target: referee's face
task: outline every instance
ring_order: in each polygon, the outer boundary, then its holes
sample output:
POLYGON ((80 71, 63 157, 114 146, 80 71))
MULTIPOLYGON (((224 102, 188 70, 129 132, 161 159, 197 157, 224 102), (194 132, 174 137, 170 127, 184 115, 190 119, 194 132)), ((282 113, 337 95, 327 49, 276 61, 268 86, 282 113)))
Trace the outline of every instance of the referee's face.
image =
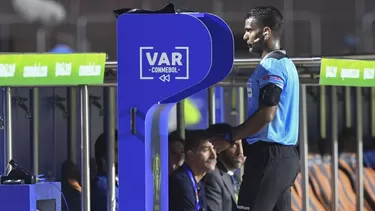
POLYGON ((249 52, 254 53, 262 53, 264 44, 263 34, 262 36, 263 29, 259 27, 256 23, 256 20, 252 17, 245 19, 244 31, 245 30, 243 38, 244 40, 247 44, 249 48, 249 52))

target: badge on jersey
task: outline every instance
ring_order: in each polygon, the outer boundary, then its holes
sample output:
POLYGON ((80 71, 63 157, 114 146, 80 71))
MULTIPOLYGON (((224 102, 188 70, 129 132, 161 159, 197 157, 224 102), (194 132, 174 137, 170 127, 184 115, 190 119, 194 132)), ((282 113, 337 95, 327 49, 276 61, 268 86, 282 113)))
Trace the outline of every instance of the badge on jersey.
POLYGON ((284 82, 282 78, 276 75, 269 75, 268 73, 264 75, 260 78, 259 83, 261 87, 262 87, 267 84, 272 83, 276 85, 282 89, 284 88, 284 82))

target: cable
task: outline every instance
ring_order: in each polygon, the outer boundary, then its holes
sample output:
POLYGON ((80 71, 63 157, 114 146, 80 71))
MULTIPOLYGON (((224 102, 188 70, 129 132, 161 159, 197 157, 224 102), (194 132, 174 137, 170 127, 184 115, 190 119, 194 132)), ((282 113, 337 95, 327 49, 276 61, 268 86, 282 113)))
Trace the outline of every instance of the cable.
POLYGON ((41 178, 39 177, 44 177, 44 175, 38 175, 38 179, 40 183, 48 183, 52 185, 57 188, 57 189, 61 194, 61 195, 63 198, 67 211, 70 211, 69 208, 67 201, 64 194, 60 188, 61 187, 59 187, 55 184, 52 182, 45 180, 47 179, 41 178))
POLYGON ((51 182, 47 182, 49 181, 46 182, 54 186, 60 191, 61 195, 63 198, 65 205, 67 209, 67 211, 70 211, 69 208, 67 201, 64 194, 60 188, 55 184, 51 182))

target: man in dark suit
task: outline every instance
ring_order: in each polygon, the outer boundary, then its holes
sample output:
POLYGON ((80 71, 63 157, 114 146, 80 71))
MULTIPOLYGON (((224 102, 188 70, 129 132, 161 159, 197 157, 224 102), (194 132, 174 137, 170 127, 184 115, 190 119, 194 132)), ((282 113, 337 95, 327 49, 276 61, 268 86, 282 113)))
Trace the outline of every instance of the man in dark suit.
POLYGON ((202 179, 206 173, 214 170, 216 165, 216 153, 210 140, 212 136, 205 130, 196 130, 186 132, 185 145, 185 163, 169 175, 169 211, 207 211, 207 204, 202 179))
MULTIPOLYGON (((207 211, 233 211, 237 210, 237 190, 239 185, 235 177, 234 172, 243 164, 244 160, 244 155, 242 145, 242 141, 238 140, 227 149, 223 151, 218 154, 217 161, 216 169, 212 172, 207 173, 205 177, 205 188, 207 204, 207 211)), ((230 131, 231 125, 222 123, 224 124, 216 124, 209 127, 208 131, 218 134, 223 133, 230 131)))

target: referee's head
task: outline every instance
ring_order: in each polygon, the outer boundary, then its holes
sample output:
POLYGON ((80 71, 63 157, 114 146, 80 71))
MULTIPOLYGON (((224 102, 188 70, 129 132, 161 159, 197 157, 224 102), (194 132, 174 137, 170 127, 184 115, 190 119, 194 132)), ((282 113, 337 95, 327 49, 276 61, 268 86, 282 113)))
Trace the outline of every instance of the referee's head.
POLYGON ((268 49, 272 50, 275 46, 273 45, 278 45, 281 37, 284 24, 283 16, 279 10, 274 7, 270 6, 262 6, 251 9, 247 14, 245 18, 245 27, 244 39, 247 43, 249 47, 249 52, 260 53, 268 49))

